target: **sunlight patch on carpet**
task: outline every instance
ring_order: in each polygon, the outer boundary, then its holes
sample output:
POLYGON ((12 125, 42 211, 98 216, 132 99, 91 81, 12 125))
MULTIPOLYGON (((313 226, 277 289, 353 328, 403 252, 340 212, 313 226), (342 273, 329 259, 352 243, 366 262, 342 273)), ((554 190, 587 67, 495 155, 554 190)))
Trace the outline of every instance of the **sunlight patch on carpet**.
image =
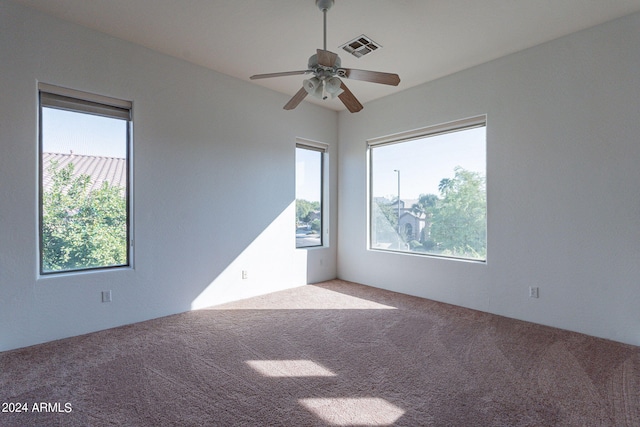
POLYGON ((230 303, 209 307, 212 310, 223 310, 231 307, 235 310, 335 310, 396 310, 396 307, 384 304, 371 300, 312 285, 306 285, 294 289, 276 292, 230 303))
POLYGON ((261 374, 268 377, 332 377, 337 375, 318 363, 309 360, 250 360, 245 362, 255 370, 261 374))
POLYGON ((325 422, 335 426, 355 426, 359 425, 378 426, 383 426, 390 425, 396 422, 406 411, 380 398, 309 398, 298 400, 302 405, 325 422))

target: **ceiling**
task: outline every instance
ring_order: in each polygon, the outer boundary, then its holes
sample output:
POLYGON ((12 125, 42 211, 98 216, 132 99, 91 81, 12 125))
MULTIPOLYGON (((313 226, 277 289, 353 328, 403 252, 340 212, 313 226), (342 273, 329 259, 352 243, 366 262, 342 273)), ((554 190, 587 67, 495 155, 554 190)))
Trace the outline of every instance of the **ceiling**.
MULTIPOLYGON (((398 73, 402 79, 398 87, 351 80, 345 82, 357 98, 366 106, 366 102, 418 85, 491 60, 640 10, 640 0, 337 0, 327 16, 327 49, 340 55, 343 67, 398 73), (381 49, 359 59, 339 49, 341 45, 363 34, 382 45, 381 49)), ((11 0, 55 16, 249 82, 249 75, 307 69, 307 59, 323 44, 323 16, 313 0, 11 0)), ((251 81, 251 82, 291 96, 301 88, 304 76, 298 75, 251 81)), ((322 101, 308 96, 306 100, 340 112, 344 107, 338 99, 322 101)))

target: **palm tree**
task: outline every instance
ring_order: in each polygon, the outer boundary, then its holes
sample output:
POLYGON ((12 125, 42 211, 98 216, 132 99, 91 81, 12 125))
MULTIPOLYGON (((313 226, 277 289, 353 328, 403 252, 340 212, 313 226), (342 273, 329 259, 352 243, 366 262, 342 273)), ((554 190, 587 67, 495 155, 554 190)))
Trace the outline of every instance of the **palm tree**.
POLYGON ((413 204, 411 208, 411 212, 415 214, 424 219, 431 215, 433 207, 434 208, 438 200, 438 196, 431 194, 421 194, 419 197, 418 202, 413 204))
POLYGON ((419 197, 418 202, 413 204, 411 208, 411 212, 417 215, 425 221, 425 226, 421 234, 421 243, 423 243, 428 239, 430 234, 431 220, 435 208, 439 199, 435 194, 421 194, 419 197))

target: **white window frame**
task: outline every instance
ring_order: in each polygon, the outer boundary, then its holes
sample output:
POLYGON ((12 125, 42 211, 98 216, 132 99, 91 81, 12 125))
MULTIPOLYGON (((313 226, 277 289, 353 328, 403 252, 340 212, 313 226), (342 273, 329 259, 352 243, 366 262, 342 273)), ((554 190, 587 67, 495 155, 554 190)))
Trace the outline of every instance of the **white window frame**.
POLYGON ((65 274, 71 274, 96 271, 133 268, 134 255, 133 250, 134 243, 133 214, 133 102, 44 83, 38 82, 38 205, 38 222, 37 226, 38 238, 38 257, 39 273, 41 277, 65 274), (127 133, 126 162, 127 186, 125 191, 126 197, 127 227, 127 258, 125 263, 121 265, 102 266, 54 271, 45 271, 43 260, 43 191, 43 141, 42 114, 43 108, 51 108, 126 120, 127 124, 126 129, 127 133))
MULTIPOLYGON (((397 133, 369 139, 366 142, 366 158, 367 170, 366 185, 367 191, 366 246, 367 250, 391 253, 395 253, 412 256, 429 257, 466 261, 486 264, 488 255, 483 259, 473 259, 429 253, 383 249, 373 247, 372 229, 372 218, 373 200, 372 187, 373 183, 372 174, 373 172, 371 151, 376 147, 397 144, 414 140, 427 138, 449 133, 467 130, 480 127, 487 127, 487 115, 479 115, 472 117, 397 133)), ((488 230, 487 232, 487 246, 488 244, 488 230)))
POLYGON ((296 249, 303 250, 311 250, 329 247, 329 205, 328 188, 329 166, 329 145, 325 143, 301 138, 296 138, 295 148, 301 148, 322 153, 321 164, 321 244, 319 245, 300 247, 296 247, 296 249))

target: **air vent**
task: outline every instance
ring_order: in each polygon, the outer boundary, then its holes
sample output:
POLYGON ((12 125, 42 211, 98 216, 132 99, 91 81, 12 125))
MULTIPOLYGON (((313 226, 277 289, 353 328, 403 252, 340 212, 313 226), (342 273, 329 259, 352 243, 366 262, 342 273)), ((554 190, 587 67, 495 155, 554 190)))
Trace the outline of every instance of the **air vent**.
POLYGON ((377 50, 383 46, 375 42, 365 35, 362 35, 346 43, 339 47, 349 53, 350 53, 357 58, 360 58, 377 50))

